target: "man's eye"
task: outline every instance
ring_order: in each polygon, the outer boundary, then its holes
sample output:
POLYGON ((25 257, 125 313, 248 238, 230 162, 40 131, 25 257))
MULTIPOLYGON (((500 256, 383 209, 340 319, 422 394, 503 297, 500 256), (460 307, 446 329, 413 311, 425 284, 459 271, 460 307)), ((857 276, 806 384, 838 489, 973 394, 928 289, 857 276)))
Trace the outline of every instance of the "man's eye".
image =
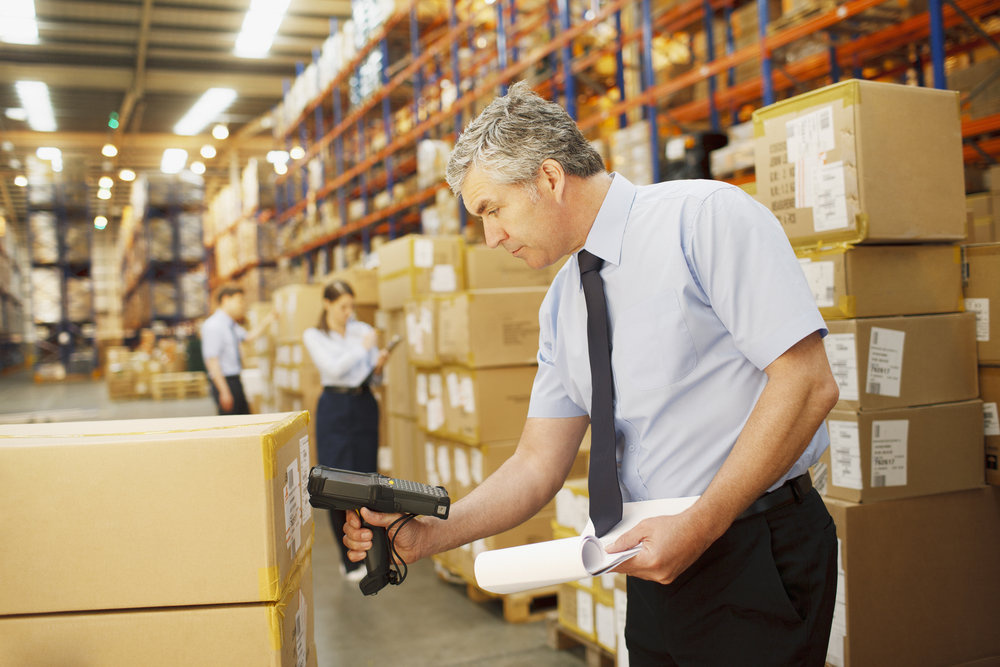
POLYGON ((498 209, 492 209, 486 214, 492 216, 496 216, 498 209))

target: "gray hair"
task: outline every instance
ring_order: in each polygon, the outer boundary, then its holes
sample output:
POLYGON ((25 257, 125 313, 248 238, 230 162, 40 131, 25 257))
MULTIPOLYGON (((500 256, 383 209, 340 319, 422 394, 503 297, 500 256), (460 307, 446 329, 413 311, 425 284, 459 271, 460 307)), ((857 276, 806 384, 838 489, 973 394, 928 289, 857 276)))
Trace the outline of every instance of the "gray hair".
POLYGON ((472 166, 490 174, 499 183, 525 186, 532 193, 542 161, 550 158, 559 162, 568 175, 585 178, 606 171, 603 159, 587 140, 567 112, 560 105, 545 100, 532 91, 528 83, 521 81, 511 86, 506 96, 497 98, 462 132, 450 156, 446 174, 447 182, 457 196, 472 166))

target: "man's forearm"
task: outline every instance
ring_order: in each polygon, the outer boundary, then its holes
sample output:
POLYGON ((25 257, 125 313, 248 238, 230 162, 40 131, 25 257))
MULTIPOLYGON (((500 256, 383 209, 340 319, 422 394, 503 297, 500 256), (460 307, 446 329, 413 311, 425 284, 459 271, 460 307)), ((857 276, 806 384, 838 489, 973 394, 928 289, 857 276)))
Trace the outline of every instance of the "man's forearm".
POLYGON ((434 539, 424 556, 454 548, 481 538, 496 534, 517 526, 533 516, 550 501, 561 487, 570 470, 589 422, 586 417, 565 419, 544 419, 528 420, 520 444, 512 457, 467 496, 453 505, 447 521, 438 523, 433 533, 434 539))
POLYGON ((204 360, 209 377, 212 381, 220 395, 229 391, 228 385, 221 369, 221 364, 217 358, 209 358, 204 360))

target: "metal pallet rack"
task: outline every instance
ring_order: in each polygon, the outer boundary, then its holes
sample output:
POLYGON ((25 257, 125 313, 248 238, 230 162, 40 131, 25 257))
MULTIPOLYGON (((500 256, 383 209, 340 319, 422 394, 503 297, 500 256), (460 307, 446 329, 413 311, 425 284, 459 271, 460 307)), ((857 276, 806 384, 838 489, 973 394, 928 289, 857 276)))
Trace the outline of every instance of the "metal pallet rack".
POLYGON ((22 272, 19 255, 22 251, 12 238, 13 230, 8 228, 5 236, 0 237, 0 299, 0 373, 10 372, 24 367, 26 362, 25 347, 25 309, 22 297, 24 293, 22 272))
MULTIPOLYGON (((541 94, 561 102, 590 136, 604 124, 625 128, 630 119, 649 119, 652 155, 660 157, 662 139, 691 129, 720 130, 753 108, 848 77, 901 81, 915 77, 918 84, 946 88, 944 59, 983 46, 997 47, 996 36, 983 27, 983 21, 1000 13, 998 0, 930 0, 926 12, 873 16, 887 0, 852 0, 839 4, 826 0, 792 16, 775 17, 769 0, 756 0, 756 41, 737 48, 734 32, 734 13, 748 5, 734 0, 683 0, 674 3, 649 0, 610 0, 598 6, 578 0, 553 0, 527 7, 524 0, 496 0, 488 21, 468 3, 449 0, 447 16, 436 22, 418 22, 415 1, 402 7, 388 18, 320 94, 313 99, 278 138, 289 149, 296 143, 305 148, 305 156, 290 163, 288 174, 279 178, 277 223, 286 224, 329 197, 335 198, 342 227, 285 251, 285 258, 308 263, 311 275, 320 255, 348 239, 361 239, 367 252, 371 233, 393 235, 419 226, 419 209, 446 185, 439 183, 372 211, 373 194, 410 175, 415 166, 410 152, 422 137, 453 139, 474 108, 520 78, 530 77, 541 94), (653 39, 700 31, 705 37, 704 55, 685 72, 658 81, 654 68, 653 39), (352 108, 348 104, 348 89, 364 62, 378 49, 383 55, 382 87, 352 108), (306 164, 318 156, 326 171, 321 189, 308 191, 306 164), (392 113, 408 105, 414 109, 414 125, 405 132, 393 132, 392 113), (810 38, 823 48, 788 63, 779 56, 810 38), (589 93, 601 93, 617 87, 617 103, 581 107, 589 93), (531 31, 547 28, 550 40, 527 49, 520 46, 531 31), (738 81, 733 77, 739 66, 758 62, 760 74, 738 81), (592 33, 602 25, 613 25, 614 38, 593 45, 592 33), (360 199, 364 215, 348 222, 347 202, 360 199), (379 148, 364 150, 373 132, 385 133, 379 148), (408 41, 409 53, 392 61, 386 55, 408 41), (708 91, 684 102, 674 101, 699 85, 708 91), (442 101, 449 88, 458 93, 449 106, 442 101), (614 72, 595 67, 611 58, 614 72), (460 65, 459 49, 473 54, 460 65), (923 73, 927 66, 934 72, 929 83, 923 73), (721 28, 724 38, 717 44, 714 36, 721 28)), ((967 160, 994 159, 1000 152, 1000 114, 963 123, 967 160)), ((660 178, 659 158, 652 165, 654 181, 660 178)))
MULTIPOLYGON (((137 223, 125 241, 122 272, 126 279, 123 294, 123 319, 126 338, 133 339, 141 328, 169 328, 207 314, 195 304, 187 304, 183 280, 186 275, 204 267, 206 263, 205 250, 201 240, 202 191, 199 187, 193 199, 190 195, 193 185, 172 179, 157 182, 155 186, 160 191, 156 197, 150 197, 147 191, 143 210, 132 212, 139 217, 137 223), (169 226, 170 239, 168 257, 154 257, 151 230, 152 221, 159 219, 169 226), (176 296, 172 312, 161 312, 156 309, 154 293, 156 283, 167 284, 176 296), (182 218, 198 217, 197 231, 183 239, 182 218), (148 300, 148 308, 138 305, 144 299, 148 300)), ((204 287, 207 302, 207 276, 204 287)))
POLYGON ((91 376, 97 371, 96 331, 90 261, 93 227, 86 196, 86 183, 38 186, 29 185, 28 238, 32 276, 32 321, 34 325, 33 357, 36 381, 91 376), (54 225, 52 238, 38 243, 55 242, 41 258, 34 251, 34 232, 32 218, 37 215, 51 215, 54 225), (44 271, 56 276, 56 290, 48 294, 49 298, 58 300, 57 313, 47 312, 41 308, 40 289, 43 283, 36 282, 36 276, 41 279, 44 271), (32 190, 36 188, 45 192, 39 197, 32 190), (77 299, 83 295, 86 300, 82 305, 77 299), (60 365, 62 371, 53 373, 60 365), (74 290, 69 289, 73 280, 74 290))

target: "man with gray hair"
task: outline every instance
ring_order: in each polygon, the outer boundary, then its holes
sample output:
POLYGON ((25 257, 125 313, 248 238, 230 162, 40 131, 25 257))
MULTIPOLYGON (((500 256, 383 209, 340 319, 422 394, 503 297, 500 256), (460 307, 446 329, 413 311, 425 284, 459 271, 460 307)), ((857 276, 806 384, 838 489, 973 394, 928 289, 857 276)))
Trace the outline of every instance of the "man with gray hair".
MULTIPOLYGON (((737 188, 713 181, 680 181, 637 187, 619 174, 610 174, 565 110, 518 84, 492 103, 461 135, 448 164, 447 181, 471 213, 482 216, 486 239, 536 268, 570 257, 555 278, 540 309, 539 365, 520 442, 514 455, 467 497, 453 505, 448 522, 416 518, 396 534, 396 548, 406 563, 514 527, 539 511, 563 485, 589 423, 592 430, 590 473, 591 516, 599 536, 621 518, 621 502, 700 495, 686 512, 642 521, 613 544, 614 552, 641 545, 640 553, 617 568, 628 575, 627 643, 631 665, 823 665, 832 621, 837 565, 835 528, 807 473, 830 441, 823 421, 839 397, 821 339, 827 331, 789 244, 773 214, 737 188)), ((353 516, 344 541, 357 561, 371 545, 371 533, 353 516)), ((371 525, 387 526, 396 516, 362 511, 371 525)))

